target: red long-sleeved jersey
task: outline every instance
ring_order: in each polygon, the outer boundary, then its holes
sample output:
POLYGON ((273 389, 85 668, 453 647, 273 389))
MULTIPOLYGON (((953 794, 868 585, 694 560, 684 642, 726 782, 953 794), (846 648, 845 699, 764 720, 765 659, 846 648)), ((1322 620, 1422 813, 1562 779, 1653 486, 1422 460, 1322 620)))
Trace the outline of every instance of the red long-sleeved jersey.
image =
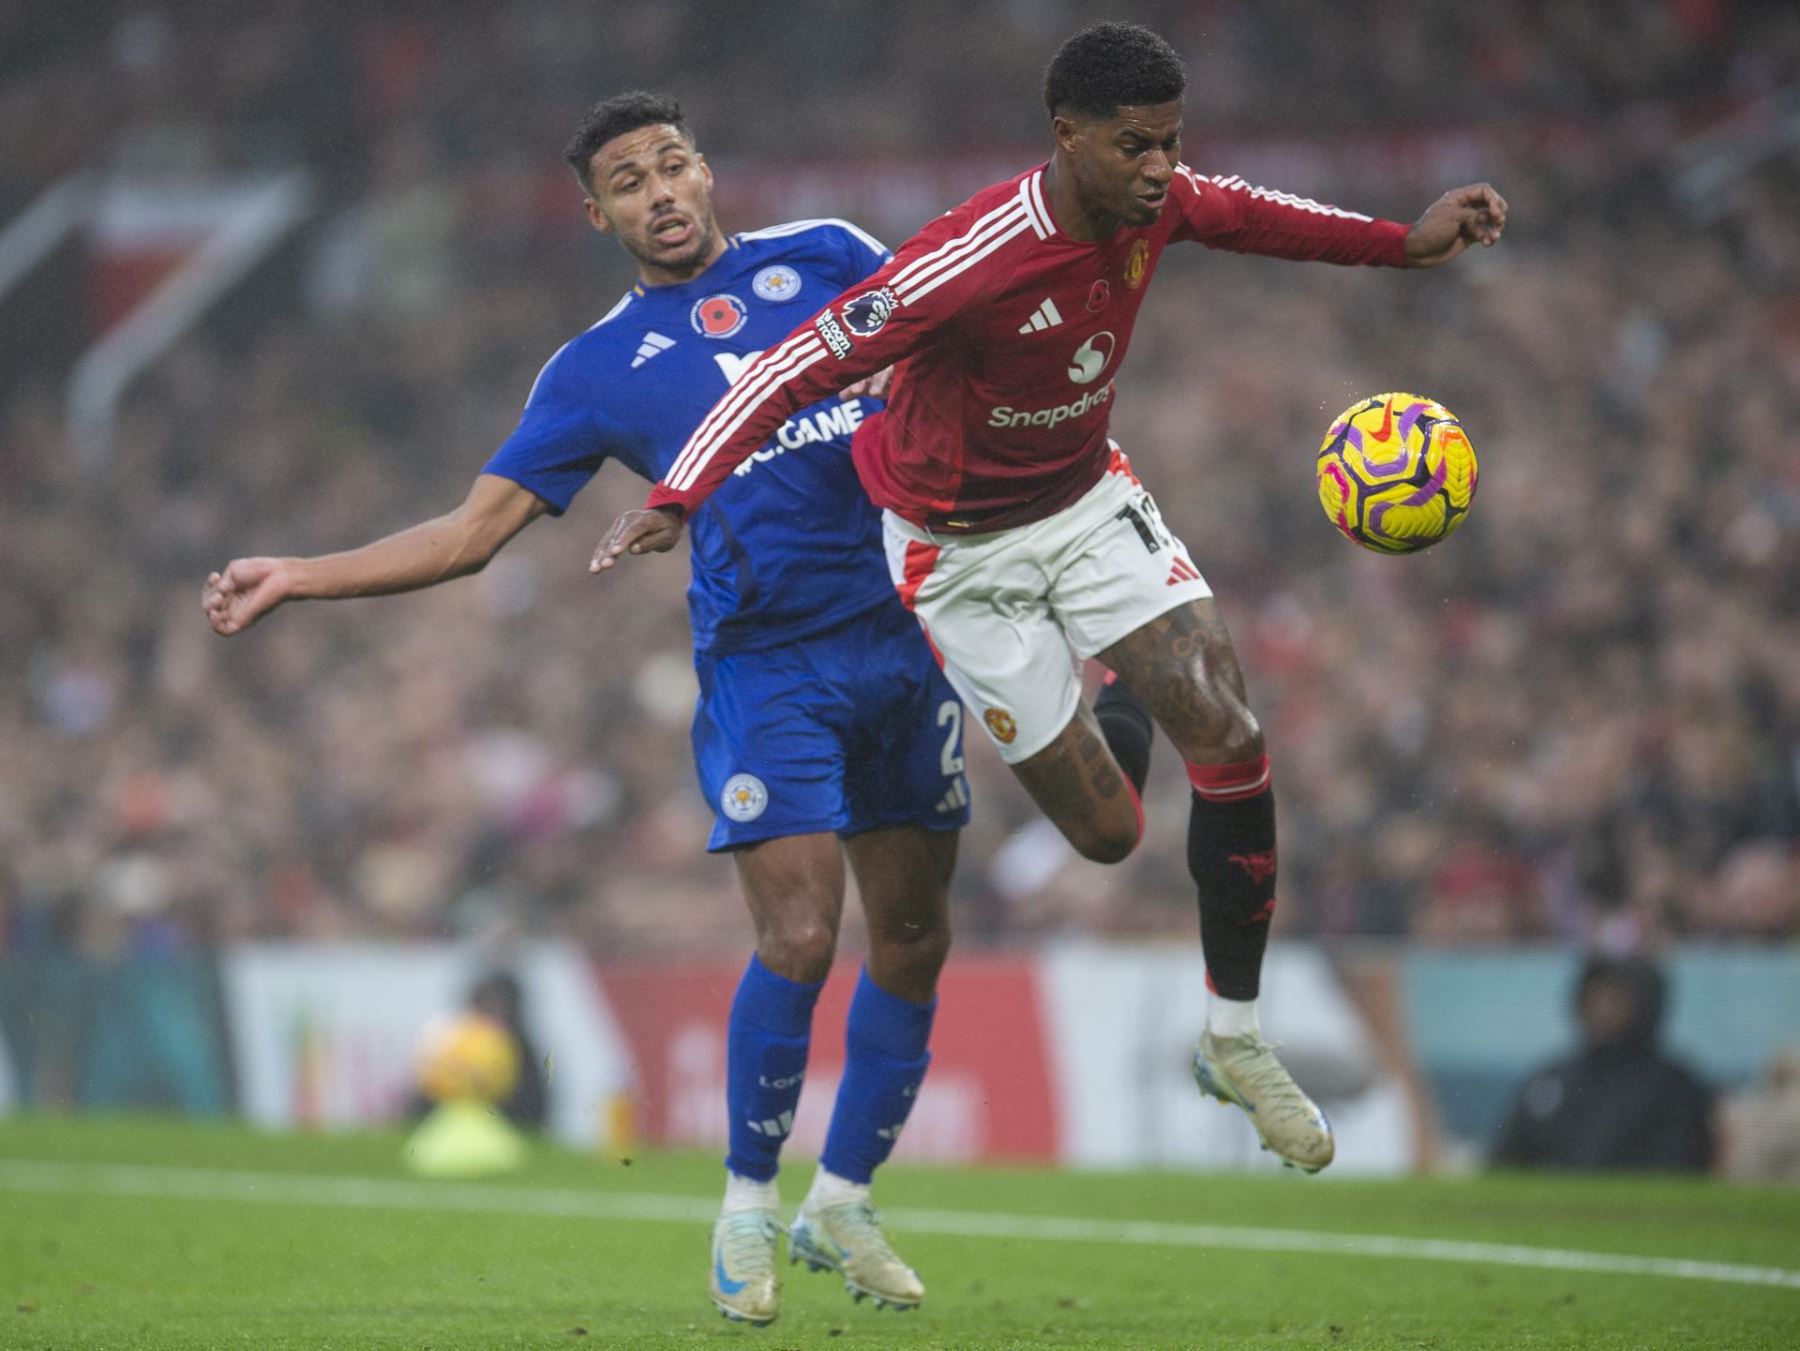
POLYGON ((858 380, 897 363, 887 411, 865 423, 853 443, 857 469, 871 500, 924 527, 954 532, 999 530, 1042 519, 1081 497, 1106 470, 1109 408, 1140 304, 1163 249, 1171 240, 1195 240, 1209 247, 1302 260, 1405 266, 1405 227, 1178 165, 1158 221, 1093 242, 1073 241, 1057 227, 1045 203, 1043 165, 987 189, 925 227, 862 285, 845 293, 754 363, 693 434, 647 503, 694 509, 793 414, 858 380))

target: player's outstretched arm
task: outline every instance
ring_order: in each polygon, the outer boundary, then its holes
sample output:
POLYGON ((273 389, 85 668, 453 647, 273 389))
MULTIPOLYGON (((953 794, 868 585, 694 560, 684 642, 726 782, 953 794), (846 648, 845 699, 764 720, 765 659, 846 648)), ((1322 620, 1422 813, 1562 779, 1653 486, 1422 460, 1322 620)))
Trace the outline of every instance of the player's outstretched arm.
POLYGON ((684 513, 677 505, 654 508, 628 510, 617 519, 597 548, 590 563, 590 572, 597 573, 611 569, 623 555, 668 551, 678 543, 683 533, 684 513))
POLYGON ((1450 261, 1472 244, 1491 246, 1501 238, 1507 215, 1507 202, 1486 182, 1450 190, 1437 199, 1409 229, 1405 241, 1408 266, 1421 268, 1438 266, 1450 261))
POLYGON ((479 571, 512 536, 547 509, 543 501, 521 485, 495 475, 482 474, 463 503, 448 513, 350 551, 313 557, 253 557, 236 559, 208 577, 203 588, 203 610, 212 629, 223 637, 239 633, 286 601, 382 595, 413 590, 479 571))

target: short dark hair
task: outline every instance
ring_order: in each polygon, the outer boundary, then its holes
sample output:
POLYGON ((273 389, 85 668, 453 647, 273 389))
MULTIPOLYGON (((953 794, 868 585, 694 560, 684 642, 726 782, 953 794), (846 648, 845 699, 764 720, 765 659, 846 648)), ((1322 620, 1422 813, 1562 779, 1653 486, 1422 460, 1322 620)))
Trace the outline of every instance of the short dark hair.
POLYGON ((564 150, 564 156, 584 186, 591 190, 593 185, 589 178, 592 156, 605 144, 620 135, 648 126, 663 124, 674 125, 691 147, 694 139, 684 122, 678 102, 673 98, 640 90, 618 94, 594 104, 586 113, 579 128, 564 150))
POLYGON ((1102 118, 1111 117, 1119 107, 1156 105, 1181 98, 1185 85, 1185 71, 1179 55, 1163 38, 1145 26, 1106 20, 1079 30, 1062 45, 1047 67, 1044 83, 1045 105, 1052 116, 1069 113, 1102 118))

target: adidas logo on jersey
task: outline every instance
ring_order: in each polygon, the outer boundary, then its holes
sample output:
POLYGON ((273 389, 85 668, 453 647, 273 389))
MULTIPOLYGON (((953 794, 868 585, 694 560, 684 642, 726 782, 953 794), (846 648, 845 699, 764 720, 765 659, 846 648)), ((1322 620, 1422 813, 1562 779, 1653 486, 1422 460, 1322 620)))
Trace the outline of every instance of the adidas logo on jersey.
POLYGON ((1027 323, 1021 326, 1017 331, 1022 335, 1045 330, 1063 324, 1063 319, 1052 299, 1046 298, 1036 309, 1027 323))
POLYGON ((950 789, 936 805, 937 813, 946 814, 960 810, 969 804, 969 795, 964 780, 960 776, 953 781, 950 789))
POLYGON ((647 331, 630 365, 634 369, 675 345, 675 340, 653 331, 647 331))

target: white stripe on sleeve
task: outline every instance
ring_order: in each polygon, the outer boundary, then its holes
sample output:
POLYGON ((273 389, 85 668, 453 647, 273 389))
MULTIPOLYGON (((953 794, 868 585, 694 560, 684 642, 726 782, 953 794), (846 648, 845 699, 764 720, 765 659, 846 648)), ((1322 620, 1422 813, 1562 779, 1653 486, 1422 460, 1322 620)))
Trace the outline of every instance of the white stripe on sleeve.
POLYGON ((907 304, 915 303, 931 292, 975 265, 1017 236, 1032 228, 1029 216, 1021 214, 1009 228, 988 240, 978 251, 966 255, 953 266, 941 271, 909 292, 900 294, 900 299, 907 304))
POLYGON ((706 448, 692 443, 682 458, 689 461, 685 467, 673 470, 664 480, 673 491, 684 492, 693 486, 721 447, 756 410, 766 396, 827 356, 827 352, 822 342, 815 340, 810 348, 802 347, 783 364, 793 367, 785 372, 772 372, 758 382, 761 391, 757 399, 745 404, 731 419, 715 429, 706 448))
POLYGON ((904 290, 933 271, 954 261, 961 253, 979 246, 997 229, 1002 229, 1025 210, 1023 202, 1016 196, 982 217, 964 234, 913 260, 893 275, 888 284, 904 299, 904 290))

